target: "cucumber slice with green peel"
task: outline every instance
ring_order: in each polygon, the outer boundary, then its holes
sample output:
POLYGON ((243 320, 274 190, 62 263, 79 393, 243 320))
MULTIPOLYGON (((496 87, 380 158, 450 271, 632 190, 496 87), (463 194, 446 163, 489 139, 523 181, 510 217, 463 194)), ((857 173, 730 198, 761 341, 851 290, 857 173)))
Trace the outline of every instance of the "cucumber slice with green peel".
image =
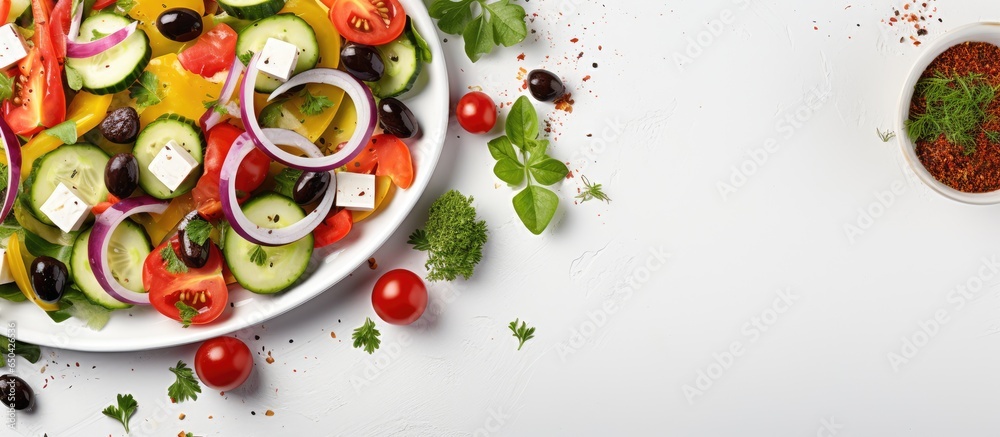
POLYGON ((41 206, 46 202, 60 183, 74 189, 74 193, 89 205, 95 205, 106 200, 109 194, 104 181, 104 170, 110 156, 99 148, 88 144, 76 144, 74 145, 63 145, 44 155, 36 161, 30 174, 23 184, 22 192, 27 194, 27 202, 32 214, 44 225, 55 225, 41 210, 41 206))
MULTIPOLYGON (((95 94, 108 94, 120 92, 126 89, 137 80, 150 60, 151 52, 148 36, 140 29, 117 45, 99 54, 86 58, 66 58, 65 64, 78 72, 83 79, 83 89, 95 94)), ((88 18, 81 23, 79 40, 85 42, 97 39, 129 25, 133 20, 110 12, 100 12, 88 18)))
MULTIPOLYGON (((224 239, 223 254, 229 268, 239 284, 250 291, 262 294, 271 294, 281 291, 296 282, 305 271, 312 255, 314 240, 311 234, 295 242, 283 246, 271 247, 259 246, 244 239, 233 229, 229 226, 224 239)), ((243 213, 255 224, 263 228, 277 229, 288 226, 304 218, 305 211, 291 199, 275 193, 266 193, 253 198, 242 205, 243 213)))
MULTIPOLYGON (((144 261, 153 248, 148 236, 142 227, 129 220, 124 220, 114 231, 109 242, 107 262, 114 278, 123 286, 132 291, 141 293, 145 292, 142 282, 142 268, 144 261)), ((74 245, 70 261, 73 281, 92 303, 111 309, 122 309, 132 307, 110 296, 97 281, 88 257, 88 244, 91 231, 89 229, 79 235, 74 245)))
POLYGON ((201 131, 192 121, 175 114, 166 114, 147 125, 139 134, 132 152, 138 161, 140 170, 139 179, 139 185, 147 194, 160 199, 170 199, 186 193, 194 187, 202 173, 203 166, 199 166, 189 174, 177 189, 172 191, 165 185, 149 170, 149 166, 159 152, 169 141, 173 140, 185 150, 197 161, 203 164, 204 158, 205 141, 201 131))
POLYGON ((408 28, 395 40, 387 44, 375 47, 382 58, 385 68, 382 78, 376 82, 366 82, 376 97, 381 98, 396 97, 410 90, 414 85, 422 69, 421 56, 418 52, 417 43, 413 33, 408 28))
POLYGON ((257 20, 277 14, 284 6, 286 0, 219 0, 218 4, 227 14, 239 19, 248 20, 257 20))
MULTIPOLYGON (((319 59, 319 47, 314 30, 307 22, 295 15, 286 13, 270 16, 255 22, 239 32, 236 47, 237 56, 243 56, 248 53, 260 53, 268 38, 274 38, 295 45, 299 50, 299 55, 292 75, 314 68, 319 59)), ((270 93, 283 83, 265 74, 259 74, 255 83, 255 92, 270 93)))

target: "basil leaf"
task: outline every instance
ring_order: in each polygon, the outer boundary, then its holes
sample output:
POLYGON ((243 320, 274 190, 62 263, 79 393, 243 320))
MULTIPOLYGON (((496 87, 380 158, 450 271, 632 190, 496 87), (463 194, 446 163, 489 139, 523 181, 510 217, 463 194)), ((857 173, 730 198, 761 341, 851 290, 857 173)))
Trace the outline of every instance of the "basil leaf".
POLYGON ((495 45, 493 28, 484 14, 472 20, 466 27, 462 34, 464 39, 466 55, 474 62, 478 61, 483 54, 489 54, 495 45))
POLYGON ((515 210, 522 222, 533 234, 537 235, 544 231, 554 215, 558 205, 558 198, 555 193, 543 187, 534 185, 530 185, 513 197, 513 205, 515 210))
POLYGON ((27 300, 27 299, 17 286, 15 283, 9 283, 0 285, 0 299, 7 300, 13 302, 22 302, 27 300))
POLYGON ((68 85, 73 91, 78 91, 82 88, 83 84, 83 79, 81 74, 74 68, 68 65, 64 65, 68 85))
POLYGON ((484 7, 490 12, 494 31, 494 40, 498 43, 508 47, 515 45, 524 40, 527 35, 527 29, 525 21, 525 11, 521 6, 509 4, 509 0, 501 0, 496 2, 488 4, 484 7))
POLYGON ((535 109, 526 96, 521 96, 516 101, 508 114, 505 125, 505 131, 511 142, 516 145, 522 150, 526 150, 529 145, 529 141, 537 138, 539 132, 538 119, 535 109))
POLYGON ((67 120, 44 131, 46 133, 60 140, 65 144, 74 144, 78 138, 76 123, 70 120, 67 120))
POLYGON ((406 25, 413 37, 416 43, 417 52, 421 60, 427 63, 431 63, 433 57, 432 52, 428 44, 421 34, 420 34, 408 15, 406 25))
POLYGON ((0 357, 0 367, 8 367, 4 357, 9 358, 9 353, 11 352, 15 355, 21 356, 30 363, 36 363, 40 358, 41 352, 39 346, 21 341, 15 341, 13 351, 10 350, 10 345, 8 337, 5 335, 0 337, 0 349, 3 353, 0 357))
POLYGON ((552 185, 564 179, 568 173, 568 169, 564 163, 552 158, 547 158, 528 167, 531 174, 537 182, 543 185, 552 185))
POLYGON ((28 252, 37 257, 42 256, 48 256, 56 259, 64 263, 67 267, 71 265, 70 260, 72 254, 73 246, 66 246, 54 244, 31 232, 25 231, 24 242, 28 252))
POLYGON ((509 138, 505 136, 502 136, 490 141, 488 145, 489 150, 494 159, 500 160, 501 159, 506 158, 517 161, 518 157, 513 147, 509 138))
POLYGON ((496 164, 494 168, 495 175, 503 181, 511 185, 518 185, 524 180, 524 167, 520 162, 507 158, 501 158, 496 164))
POLYGON ((472 18, 472 13, 469 5, 476 0, 461 0, 457 1, 445 0, 437 0, 429 6, 429 15, 433 18, 438 19, 438 27, 444 32, 450 34, 462 34, 467 25, 472 18))

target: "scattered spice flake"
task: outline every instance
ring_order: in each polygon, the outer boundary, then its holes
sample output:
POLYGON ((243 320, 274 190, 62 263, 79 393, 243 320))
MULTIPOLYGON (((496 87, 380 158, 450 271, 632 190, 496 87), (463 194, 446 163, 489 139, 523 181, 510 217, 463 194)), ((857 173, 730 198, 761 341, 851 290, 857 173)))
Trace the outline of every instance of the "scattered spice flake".
POLYGON ((369 268, 373 270, 377 269, 378 265, 376 259, 373 257, 372 257, 368 259, 368 262, 369 268))
POLYGON ((528 72, 525 68, 521 67, 520 67, 517 74, 517 80, 525 80, 526 76, 528 72))
POLYGON ((524 80, 521 87, 522 90, 528 89, 529 85, 527 80, 524 80))
POLYGON ((274 412, 272 410, 268 409, 267 411, 266 409, 265 416, 271 417, 269 416, 274 416, 274 412))
MULTIPOLYGON (((900 36, 900 43, 904 43, 908 40, 915 46, 920 46, 923 42, 917 37, 922 37, 928 35, 927 23, 929 19, 933 19, 937 11, 937 7, 929 4, 936 0, 916 1, 911 0, 903 4, 901 8, 893 8, 893 15, 881 21, 889 26, 899 29, 899 32, 909 33, 900 36), (905 23, 912 24, 912 26, 896 26, 897 23, 905 23)), ((942 22, 941 17, 936 20, 942 22)))
POLYGON ((331 331, 330 334, 331 338, 337 339, 335 338, 337 338, 335 332, 331 331))
POLYGON ((554 103, 557 110, 566 111, 564 112, 573 113, 573 106, 572 106, 575 102, 572 98, 572 93, 568 93, 557 99, 554 103))
POLYGON ((569 41, 572 43, 577 43, 579 40, 579 38, 573 38, 569 41))
POLYGON ((272 356, 270 351, 268 351, 267 356, 265 360, 268 364, 273 364, 275 361, 273 357, 272 356))
POLYGON ((587 75, 582 78, 583 83, 584 82, 589 81, 591 79, 591 75, 587 75))
POLYGON ((179 420, 184 420, 186 417, 187 416, 183 413, 180 413, 178 417, 179 420))
POLYGON ((522 53, 517 56, 517 60, 520 61, 521 61, 525 60, 525 53, 522 52, 522 53))

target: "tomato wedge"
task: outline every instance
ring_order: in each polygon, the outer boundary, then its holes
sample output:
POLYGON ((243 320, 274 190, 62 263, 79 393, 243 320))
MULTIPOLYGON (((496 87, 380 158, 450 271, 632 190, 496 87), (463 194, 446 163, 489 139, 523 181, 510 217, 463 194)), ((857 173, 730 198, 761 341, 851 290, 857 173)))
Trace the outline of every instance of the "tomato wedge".
POLYGON ((345 237, 351 230, 353 226, 353 217, 350 210, 342 209, 328 216, 313 232, 314 238, 314 247, 319 248, 335 243, 345 237))
POLYGON ((329 17, 339 33, 347 40, 366 45, 380 45, 388 43, 395 39, 402 33, 405 26, 406 18, 405 12, 398 0, 336 0, 330 8, 329 17))
POLYGON ((395 136, 387 134, 380 134, 372 137, 370 145, 374 147, 378 162, 375 173, 376 176, 388 176, 394 184, 403 189, 407 189, 412 185, 414 178, 414 169, 410 152, 408 146, 395 136))
POLYGON ((378 162, 375 148, 370 141, 354 159, 349 162, 345 167, 346 171, 354 173, 372 174, 378 162))
POLYGON ((2 109, 4 118, 16 134, 23 136, 30 136, 46 128, 54 126, 64 121, 66 113, 66 104, 62 81, 62 66, 59 61, 57 49, 50 34, 51 24, 49 20, 51 6, 47 0, 32 0, 31 5, 35 26, 35 32, 31 38, 33 45, 29 50, 27 56, 19 62, 15 79, 15 97, 4 101, 2 109))
POLYGON ((237 39, 237 33, 228 25, 221 23, 199 37, 194 45, 184 50, 178 55, 178 59, 182 66, 193 73, 209 78, 221 71, 228 69, 232 64, 235 57, 235 50, 237 39))
POLYGON ((222 271, 223 263, 222 254, 214 244, 209 244, 210 252, 207 263, 201 268, 187 268, 185 272, 173 273, 167 269, 167 263, 161 255, 161 251, 168 247, 176 253, 179 251, 180 245, 177 236, 173 236, 149 254, 143 264, 143 283, 149 294, 151 305, 162 314, 175 320, 182 321, 177 305, 179 301, 197 310, 198 314, 191 319, 191 324, 204 324, 212 322, 221 315, 228 303, 228 291, 222 271))
MULTIPOLYGON (((193 195, 197 209, 205 217, 211 219, 221 218, 220 183, 220 173, 226 157, 234 142, 244 131, 228 123, 222 123, 209 130, 206 135, 207 143, 204 165, 204 172, 193 191, 193 195)), ((255 149, 242 161, 236 177, 236 188, 238 192, 245 193, 244 198, 261 185, 267 177, 271 161, 260 149, 255 149)))

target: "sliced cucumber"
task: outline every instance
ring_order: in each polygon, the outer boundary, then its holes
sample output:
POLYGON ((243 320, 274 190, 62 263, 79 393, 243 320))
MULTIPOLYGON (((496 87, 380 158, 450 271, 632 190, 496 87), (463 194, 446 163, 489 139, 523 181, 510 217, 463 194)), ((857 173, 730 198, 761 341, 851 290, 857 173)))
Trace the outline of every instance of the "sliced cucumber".
MULTIPOLYGON (((237 55, 243 55, 249 52, 257 53, 262 50, 268 38, 275 38, 294 45, 299 48, 299 54, 293 74, 313 68, 317 64, 319 57, 319 48, 314 30, 307 22, 295 15, 286 13, 271 16, 255 22, 239 32, 236 48, 237 55)), ((269 93, 281 85, 281 82, 264 74, 260 74, 255 83, 255 92, 269 93)))
MULTIPOLYGON (((255 293, 270 294, 283 290, 295 282, 305 271, 312 254, 314 241, 311 234, 293 243, 284 246, 268 247, 258 246, 244 239, 231 227, 226 230, 224 241, 223 254, 231 272, 241 286, 255 293), (263 263, 258 264, 259 258, 250 256, 259 248, 264 251, 263 263)), ((302 208, 289 198, 273 193, 265 193, 246 202, 242 207, 245 214, 255 224, 263 228, 276 229, 288 226, 304 218, 305 214, 302 208)))
MULTIPOLYGON (((143 30, 139 29, 125 40, 104 52, 88 58, 66 58, 66 66, 71 67, 79 73, 83 80, 83 89, 95 94, 110 94, 125 90, 138 78, 150 60, 151 50, 148 37, 143 30)), ((84 20, 80 27, 80 41, 91 41, 125 27, 132 23, 129 18, 109 12, 100 12, 84 20)))
POLYGON ((12 22, 20 16, 27 10, 30 5, 30 0, 12 0, 10 8, 8 12, 5 23, 9 23, 12 22))
POLYGON ((109 155, 99 148, 88 144, 77 144, 75 145, 63 145, 44 155, 36 161, 30 174, 23 184, 23 193, 27 194, 27 203, 33 215, 41 222, 47 225, 55 224, 40 209, 60 183, 75 189, 75 194, 90 205, 95 205, 106 200, 108 195, 104 180, 104 171, 109 155))
POLYGON ((376 97, 383 98, 394 97, 402 94, 411 89, 416 81, 422 68, 421 55, 418 54, 416 39, 411 31, 408 29, 395 40, 387 44, 375 47, 382 58, 385 68, 382 78, 376 82, 367 82, 373 93, 376 97))
MULTIPOLYGON (((107 262, 115 279, 124 287, 135 292, 145 292, 142 282, 142 267, 145 259, 152 250, 152 245, 144 229, 130 220, 125 220, 114 230, 109 243, 107 262)), ((132 306, 121 302, 109 295, 97 281, 90 263, 88 245, 91 230, 87 230, 79 235, 74 245, 70 261, 73 280, 91 302, 109 309, 122 309, 132 306)))
POLYGON ((133 153, 139 164, 140 172, 139 185, 147 194, 160 199, 170 199, 186 193, 194 187, 202 173, 202 165, 192 171, 176 190, 172 191, 158 179, 148 169, 150 164, 159 152, 169 141, 173 140, 189 153, 198 163, 203 163, 205 143, 201 130, 193 122, 175 114, 165 114, 148 125, 140 133, 136 140, 133 153))
POLYGON ((249 20, 257 20, 277 14, 284 6, 286 0, 219 0, 218 4, 227 14, 240 19, 249 20))

